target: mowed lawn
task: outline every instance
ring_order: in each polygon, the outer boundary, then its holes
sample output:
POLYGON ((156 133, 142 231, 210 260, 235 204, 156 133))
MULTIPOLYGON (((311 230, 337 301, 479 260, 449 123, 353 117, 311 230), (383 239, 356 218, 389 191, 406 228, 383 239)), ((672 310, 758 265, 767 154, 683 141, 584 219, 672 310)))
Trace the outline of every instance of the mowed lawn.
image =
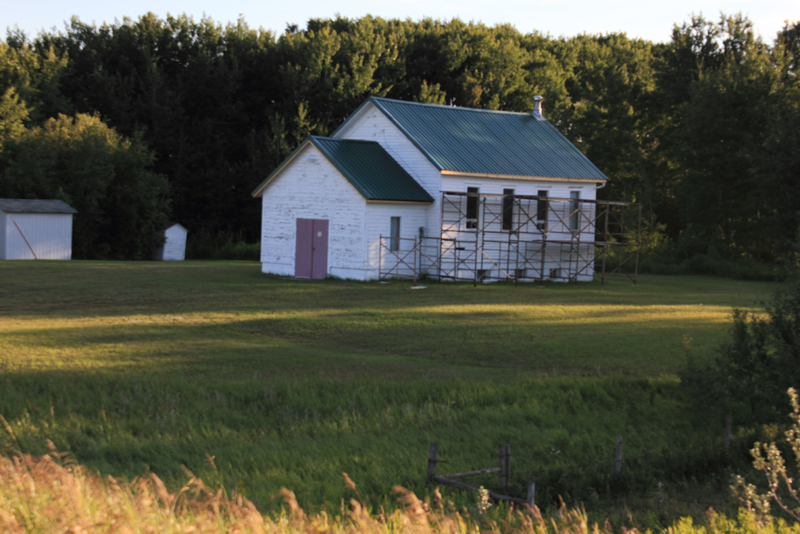
POLYGON ((682 362, 685 342, 699 358, 712 354, 726 331, 732 307, 757 309, 770 290, 769 284, 708 278, 641 276, 637 287, 626 279, 616 279, 604 284, 487 284, 475 288, 468 284, 424 282, 426 289, 410 289, 410 282, 367 283, 281 279, 260 274, 258 264, 236 262, 136 263, 68 262, 2 262, 0 266, 0 369, 6 372, 42 372, 60 370, 211 377, 215 379, 250 379, 257 373, 264 377, 289 377, 488 378, 503 380, 568 375, 656 376, 674 374, 682 362))
MULTIPOLYGON (((230 262, 0 262, 0 413, 9 425, 0 427, 0 453, 46 453, 48 441, 100 473, 130 478, 152 470, 174 487, 186 480, 183 466, 203 477, 207 483, 243 493, 265 511, 278 508, 280 487, 293 489, 304 507, 336 510, 353 495, 341 479, 345 471, 358 483, 362 498, 373 505, 392 505, 391 488, 397 483, 425 495, 424 477, 428 443, 438 441, 446 470, 466 470, 493 466, 500 446, 511 443, 514 474, 509 493, 521 493, 530 474, 539 476, 541 495, 603 502, 605 478, 618 434, 625 436, 626 458, 666 450, 679 452, 721 434, 722 419, 706 420, 682 403, 676 375, 688 350, 698 358, 710 357, 725 338, 733 306, 759 312, 773 285, 698 277, 641 276, 636 287, 627 278, 589 284, 491 284, 481 285, 423 282, 425 289, 412 289, 409 282, 302 281, 262 275, 258 263, 230 262)), ((686 502, 685 470, 697 457, 687 453, 680 476, 658 490, 660 500, 686 502)), ((631 487, 645 501, 670 467, 631 487)), ((494 477, 475 481, 491 487, 494 477)))

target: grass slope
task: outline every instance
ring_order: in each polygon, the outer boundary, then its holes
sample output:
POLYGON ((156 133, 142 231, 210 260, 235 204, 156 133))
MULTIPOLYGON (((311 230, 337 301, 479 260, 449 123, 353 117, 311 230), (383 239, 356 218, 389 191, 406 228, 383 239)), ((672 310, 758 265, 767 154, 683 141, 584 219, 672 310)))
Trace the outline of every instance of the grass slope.
MULTIPOLYGON (((559 493, 588 501, 613 492, 616 482, 605 475, 618 433, 625 436, 626 457, 693 446, 718 433, 717 422, 697 422, 682 409, 675 378, 687 341, 699 358, 711 354, 725 334, 731 307, 758 309, 769 284, 694 277, 642 277, 638 287, 623 279, 601 284, 462 285, 429 283, 427 289, 411 290, 409 284, 287 280, 261 275, 256 263, 1 262, 0 271, 0 411, 10 426, 0 433, 0 446, 9 451, 45 453, 47 438, 100 472, 131 478, 149 469, 168 481, 180 480, 182 464, 211 483, 237 489, 268 510, 281 486, 294 490, 303 506, 337 508, 347 493, 339 473, 347 471, 376 506, 395 483, 422 493, 427 443, 438 440, 447 471, 493 466, 499 445, 512 443, 515 488, 522 488, 528 475, 539 472, 543 495, 559 493)), ((643 484, 661 475, 651 471, 643 484)))
POLYGON ((429 284, 426 290, 408 290, 408 283, 360 283, 329 280, 320 282, 276 279, 260 274, 255 263, 4 263, 0 265, 0 301, 2 365, 6 372, 40 372, 62 370, 243 379, 258 373, 265 377, 451 377, 509 379, 562 375, 604 375, 657 376, 676 372, 683 338, 690 337, 698 356, 713 351, 726 327, 732 306, 752 308, 768 290, 767 284, 694 277, 643 277, 638 287, 623 279, 605 284, 481 285, 429 284))

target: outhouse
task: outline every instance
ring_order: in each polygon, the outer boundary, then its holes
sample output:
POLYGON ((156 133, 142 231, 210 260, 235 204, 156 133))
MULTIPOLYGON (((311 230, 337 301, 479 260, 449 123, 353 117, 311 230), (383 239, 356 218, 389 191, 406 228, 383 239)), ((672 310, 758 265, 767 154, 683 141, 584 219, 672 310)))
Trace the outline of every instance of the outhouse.
POLYGON ((171 222, 166 225, 158 235, 157 244, 154 248, 153 257, 154 261, 183 261, 185 258, 185 252, 188 230, 178 223, 171 222))

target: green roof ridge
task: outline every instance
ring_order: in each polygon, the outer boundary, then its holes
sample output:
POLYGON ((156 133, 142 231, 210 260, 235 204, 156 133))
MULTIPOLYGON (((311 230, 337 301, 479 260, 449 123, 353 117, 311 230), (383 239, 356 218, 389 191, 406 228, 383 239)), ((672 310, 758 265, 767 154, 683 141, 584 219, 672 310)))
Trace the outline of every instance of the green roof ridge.
POLYGON ((451 110, 455 109, 456 110, 483 113, 498 114, 505 114, 523 116, 529 115, 530 113, 504 110, 496 110, 476 108, 443 104, 438 104, 418 102, 400 100, 383 97, 370 96, 368 99, 369 100, 414 106, 422 106, 430 108, 439 108, 451 110))

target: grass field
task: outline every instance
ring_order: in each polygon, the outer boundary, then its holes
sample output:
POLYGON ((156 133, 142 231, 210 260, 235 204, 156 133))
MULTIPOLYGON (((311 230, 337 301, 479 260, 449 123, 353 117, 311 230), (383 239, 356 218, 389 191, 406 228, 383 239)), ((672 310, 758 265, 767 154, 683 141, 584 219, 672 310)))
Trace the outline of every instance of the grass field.
MULTIPOLYGON (((0 432, 0 446, 9 451, 44 453, 47 439, 99 472, 130 478, 149 470, 176 485, 183 464, 209 483, 239 490, 267 511, 281 487, 293 489, 304 507, 337 509, 342 498, 350 498, 340 472, 349 472, 368 502, 386 505, 390 487, 399 483, 423 495, 427 443, 437 440, 448 471, 493 466, 498 446, 511 443, 516 484, 521 487, 529 474, 562 467, 568 471, 550 485, 553 492, 569 490, 569 469, 610 464, 617 434, 625 435, 626 456, 694 446, 716 435, 721 422, 687 411, 680 399, 675 373, 682 363, 687 346, 696 357, 710 357, 725 335, 732 307, 759 310, 772 285, 697 277, 641 277, 638 287, 625 280, 587 284, 467 285, 427 282, 427 289, 410 289, 409 282, 367 283, 281 279, 260 274, 258 264, 241 262, 132 263, 68 262, 1 262, 0 269, 0 410, 9 426, 0 432)), ((573 481, 573 498, 591 501, 609 488, 588 487, 605 478, 573 481)), ((679 476, 668 491, 687 493, 679 476)))

